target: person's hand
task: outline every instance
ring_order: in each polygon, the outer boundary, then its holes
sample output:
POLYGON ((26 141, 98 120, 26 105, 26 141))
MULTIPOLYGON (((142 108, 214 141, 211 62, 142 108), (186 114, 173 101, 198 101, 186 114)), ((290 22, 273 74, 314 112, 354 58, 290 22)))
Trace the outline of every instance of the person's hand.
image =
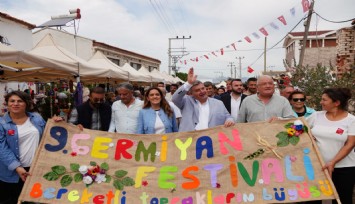
POLYGON ((84 128, 81 124, 78 124, 77 126, 82 132, 84 128))
POLYGON ((188 74, 187 79, 188 83, 192 85, 196 80, 197 79, 197 75, 194 75, 194 69, 192 68, 190 68, 188 72, 188 74))
POLYGON ((335 164, 335 163, 331 161, 329 162, 324 166, 323 166, 322 170, 328 170, 330 177, 332 177, 332 174, 334 170, 335 164))
POLYGON ((268 121, 270 123, 274 121, 280 120, 279 119, 279 118, 275 116, 270 118, 266 121, 268 121))
POLYGON ((16 171, 23 182, 25 182, 27 177, 28 176, 30 175, 29 172, 28 172, 22 167, 20 166, 16 168, 16 171))
POLYGON ((224 127, 229 127, 234 125, 235 123, 235 122, 231 120, 227 120, 226 122, 225 120, 224 127))
POLYGON ((65 120, 61 117, 56 115, 55 115, 51 118, 56 122, 60 122, 65 120))

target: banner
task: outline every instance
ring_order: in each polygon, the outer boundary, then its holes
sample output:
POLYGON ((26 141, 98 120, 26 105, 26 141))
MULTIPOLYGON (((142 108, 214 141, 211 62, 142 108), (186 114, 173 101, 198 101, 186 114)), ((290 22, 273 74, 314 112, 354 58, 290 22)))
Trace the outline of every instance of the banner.
POLYGON ((75 126, 63 122, 57 123, 49 119, 44 134, 31 169, 19 200, 40 203, 94 203, 117 204, 152 204, 177 203, 186 204, 197 203, 201 204, 224 203, 282 203, 314 200, 335 199, 337 195, 332 183, 321 169, 322 163, 306 126, 299 120, 240 124, 227 128, 220 126, 210 129, 196 131, 157 135, 135 135, 112 133, 85 129, 81 131, 75 126))

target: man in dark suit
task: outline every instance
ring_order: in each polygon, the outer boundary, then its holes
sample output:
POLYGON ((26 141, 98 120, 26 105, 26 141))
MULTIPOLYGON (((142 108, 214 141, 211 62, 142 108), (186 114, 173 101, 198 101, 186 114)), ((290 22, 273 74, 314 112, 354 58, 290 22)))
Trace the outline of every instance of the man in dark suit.
POLYGON ((231 82, 231 93, 229 94, 223 94, 221 97, 221 99, 226 108, 236 122, 239 110, 239 109, 245 97, 247 97, 247 95, 245 95, 241 92, 243 92, 243 84, 241 80, 239 79, 233 79, 231 82))

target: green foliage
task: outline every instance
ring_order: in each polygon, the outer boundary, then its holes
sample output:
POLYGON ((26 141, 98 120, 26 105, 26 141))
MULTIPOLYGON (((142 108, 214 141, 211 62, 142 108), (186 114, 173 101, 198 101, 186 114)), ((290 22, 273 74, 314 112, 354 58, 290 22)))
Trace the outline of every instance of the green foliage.
MULTIPOLYGON (((333 88, 337 87, 342 88, 349 88, 352 92, 352 101, 349 103, 355 103, 355 71, 353 68, 351 71, 344 73, 341 77, 337 77, 336 70, 332 67, 330 68, 318 66, 319 67, 313 68, 305 67, 296 69, 291 80, 293 85, 298 87, 302 90, 307 94, 307 106, 311 107, 317 110, 321 110, 321 106, 320 104, 322 93, 325 88, 333 88)), ((350 110, 353 114, 354 114, 354 110, 350 110)))
POLYGON ((70 169, 75 172, 77 172, 79 170, 80 166, 79 164, 75 163, 71 163, 70 165, 70 169))
POLYGON ((61 165, 56 165, 58 166, 53 166, 52 169, 52 171, 59 175, 62 175, 66 173, 66 168, 65 167, 61 165))
POLYGON ((80 173, 76 173, 74 176, 74 180, 75 182, 79 182, 83 180, 83 175, 80 173))
POLYGON ((128 172, 123 170, 119 170, 115 172, 115 176, 119 178, 122 178, 127 175, 128 172))
POLYGON ((108 163, 105 162, 101 164, 100 167, 102 169, 107 171, 109 168, 109 167, 108 163))
POLYGON ((65 187, 70 185, 73 180, 73 178, 69 175, 64 175, 61 180, 60 183, 62 187, 65 187))
POLYGON ((177 72, 176 75, 178 77, 182 80, 185 81, 187 81, 187 73, 177 72))
POLYGON ((46 173, 43 177, 47 180, 49 181, 53 181, 58 179, 59 177, 60 176, 56 173, 51 171, 51 172, 46 173))
POLYGON ((122 182, 123 181, 117 180, 115 180, 113 184, 114 187, 119 190, 123 190, 124 186, 122 182))

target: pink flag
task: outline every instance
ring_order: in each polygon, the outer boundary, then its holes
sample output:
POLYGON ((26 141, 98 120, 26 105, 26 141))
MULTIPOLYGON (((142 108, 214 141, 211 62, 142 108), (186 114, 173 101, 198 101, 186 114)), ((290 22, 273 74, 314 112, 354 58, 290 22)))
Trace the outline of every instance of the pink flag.
POLYGON ((221 55, 225 54, 224 53, 224 49, 222 48, 219 50, 221 51, 221 55))
POLYGON ((247 69, 248 73, 251 73, 255 70, 253 69, 252 69, 249 65, 247 69))
POLYGON ((268 33, 264 27, 263 27, 258 30, 266 36, 268 36, 268 33))
POLYGON ((244 38, 247 42, 251 43, 252 42, 250 38, 247 36, 244 38))
POLYGON ((196 62, 198 62, 198 57, 196 57, 196 62))
POLYGON ((210 58, 206 55, 203 56, 207 59, 208 59, 210 58))
POLYGON ((287 25, 286 21, 283 15, 277 18, 285 25, 287 25))
POLYGON ((286 25, 286 23, 287 25, 286 20, 284 16, 279 16, 281 17, 276 18, 280 20, 282 24, 286 25))
POLYGON ((187 63, 185 59, 184 62, 185 66, 187 63))
POLYGON ((213 55, 217 57, 218 56, 214 53, 216 52, 212 52, 213 55))
POLYGON ((310 5, 308 0, 302 0, 303 12, 307 12, 309 9, 310 5))
POLYGON ((236 46, 235 43, 232 43, 231 45, 234 49, 235 50, 236 50, 236 46))

